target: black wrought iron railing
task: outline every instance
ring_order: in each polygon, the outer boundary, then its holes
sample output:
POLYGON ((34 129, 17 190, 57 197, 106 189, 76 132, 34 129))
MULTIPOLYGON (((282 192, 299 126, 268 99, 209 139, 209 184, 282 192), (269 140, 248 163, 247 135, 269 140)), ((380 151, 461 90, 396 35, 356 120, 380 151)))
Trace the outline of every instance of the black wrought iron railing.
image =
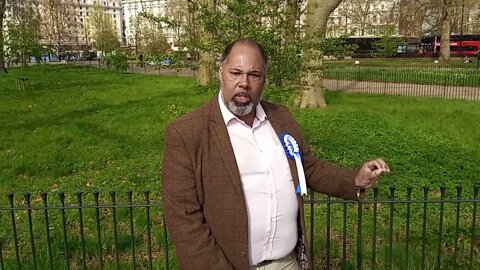
POLYGON ((480 100, 480 69, 467 68, 429 67, 389 67, 350 66, 346 67, 327 67, 323 70, 325 87, 330 90, 340 90, 383 95, 397 95, 419 97, 431 97, 449 99, 480 100))
MULTIPOLYGON (((438 189, 408 187, 402 191, 392 187, 385 189, 374 188, 362 202, 344 201, 330 198, 313 192, 305 201, 307 213, 306 217, 310 247, 310 257, 317 269, 480 269, 480 227, 477 220, 479 186, 464 189, 460 186, 448 189, 443 185, 438 189)), ((62 192, 52 195, 44 193, 39 196, 28 194, 18 197, 8 193, 8 203, 0 207, 0 268, 5 269, 177 269, 173 246, 169 241, 162 215, 162 206, 159 195, 147 191, 136 193, 129 191, 124 193, 110 192, 109 196, 101 197, 99 192, 87 193, 79 192, 71 196, 62 192)))

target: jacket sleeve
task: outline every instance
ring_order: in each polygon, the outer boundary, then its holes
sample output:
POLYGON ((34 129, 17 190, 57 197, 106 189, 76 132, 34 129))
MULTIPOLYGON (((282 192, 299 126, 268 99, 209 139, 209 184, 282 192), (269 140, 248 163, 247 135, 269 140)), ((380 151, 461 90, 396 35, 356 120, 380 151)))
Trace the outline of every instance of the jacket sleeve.
POLYGON ((216 242, 205 219, 199 199, 192 155, 187 148, 185 141, 177 130, 170 125, 166 130, 165 135, 164 153, 162 169, 162 193, 165 221, 169 232, 175 246, 179 268, 188 270, 193 269, 216 269, 221 270, 233 268, 216 242))

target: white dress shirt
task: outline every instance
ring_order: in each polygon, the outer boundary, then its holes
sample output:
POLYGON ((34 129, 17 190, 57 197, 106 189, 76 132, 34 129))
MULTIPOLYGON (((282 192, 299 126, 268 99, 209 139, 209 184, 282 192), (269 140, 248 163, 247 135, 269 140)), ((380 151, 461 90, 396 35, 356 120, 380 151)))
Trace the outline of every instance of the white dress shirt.
POLYGON ((298 233, 297 228, 298 204, 292 177, 286 155, 279 139, 260 104, 256 108, 256 117, 251 128, 227 109, 223 101, 223 95, 220 91, 219 98, 221 112, 227 128, 238 166, 247 207, 248 224, 249 260, 251 267, 265 260, 273 260, 285 257, 293 250, 297 242, 298 233))

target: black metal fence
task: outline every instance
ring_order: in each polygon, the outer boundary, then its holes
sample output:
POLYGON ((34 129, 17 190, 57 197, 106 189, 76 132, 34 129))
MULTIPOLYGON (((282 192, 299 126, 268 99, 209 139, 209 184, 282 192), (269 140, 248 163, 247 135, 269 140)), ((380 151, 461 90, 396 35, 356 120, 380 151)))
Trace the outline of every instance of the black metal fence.
POLYGON ((407 67, 363 66, 328 67, 324 68, 324 83, 325 87, 331 90, 342 90, 372 94, 391 95, 413 96, 418 97, 430 97, 450 99, 480 100, 480 69, 468 68, 430 67, 413 66, 407 67))
MULTIPOLYGON (((315 269, 480 269, 480 230, 477 220, 479 185, 464 191, 468 195, 462 196, 462 187, 458 186, 453 192, 447 192, 447 188, 443 186, 438 189, 431 189, 427 187, 414 189, 410 187, 400 192, 394 187, 382 190, 375 187, 364 201, 358 202, 335 200, 313 192, 306 201, 308 236, 311 241, 310 258, 314 261, 315 269)), ((169 243, 163 219, 161 201, 152 200, 150 191, 144 191, 134 202, 134 192, 122 193, 111 192, 107 199, 101 197, 97 191, 91 194, 76 193, 71 199, 63 192, 55 196, 56 203, 50 203, 53 199, 45 193, 35 197, 27 194, 18 199, 12 194, 8 194, 8 205, 0 206, 0 269, 176 269, 173 246, 169 243), (92 203, 85 204, 86 199, 92 203)))

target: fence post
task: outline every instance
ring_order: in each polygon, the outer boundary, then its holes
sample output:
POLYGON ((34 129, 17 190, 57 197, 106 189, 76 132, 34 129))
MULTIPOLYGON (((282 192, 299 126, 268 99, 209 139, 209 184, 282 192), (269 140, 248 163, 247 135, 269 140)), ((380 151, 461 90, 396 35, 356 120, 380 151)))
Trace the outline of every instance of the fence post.
POLYGON ((407 218, 406 225, 406 230, 405 243, 406 241, 405 248, 405 269, 409 269, 409 251, 410 231, 410 225, 411 205, 411 197, 413 189, 413 187, 412 186, 408 186, 407 189, 407 215, 406 220, 407 218))
POLYGON ((444 90, 443 93, 443 98, 446 99, 446 93, 447 95, 446 91, 447 85, 446 80, 447 82, 447 76, 445 75, 443 75, 443 79, 442 81, 444 90))
POLYGON ((27 211, 28 221, 29 231, 30 243, 32 254, 33 263, 34 269, 37 269, 36 254, 34 237, 33 228, 32 214, 31 203, 31 194, 27 192, 26 194, 25 192, 24 198, 27 204, 27 211))
POLYGON ((111 200, 112 220, 113 231, 114 241, 115 257, 116 265, 116 269, 118 270, 120 269, 119 260, 118 239, 117 224, 116 205, 116 192, 111 190, 110 194, 111 200))
POLYGON ((81 246, 82 262, 82 269, 86 270, 86 254, 85 247, 84 230, 83 215, 82 202, 82 198, 83 192, 77 192, 76 194, 77 198, 77 202, 79 207, 78 209, 79 215, 80 237, 81 246))
POLYGON ((359 200, 357 204, 358 214, 358 219, 357 238, 357 269, 361 270, 362 268, 363 253, 362 244, 363 238, 362 240, 363 212, 363 203, 359 200))
MULTIPOLYGON (((310 252, 309 257, 312 262, 312 266, 314 263, 314 243, 313 245, 314 234, 313 230, 310 230, 310 252)), ((310 203, 309 201, 310 207, 310 213, 314 213, 314 201, 315 197, 314 196, 314 192, 311 192, 310 195, 310 203)), ((310 217, 310 228, 313 228, 314 226, 314 215, 311 214, 310 217)))
POLYGON ((10 208, 11 220, 13 236, 14 240, 15 253, 16 259, 17 269, 21 269, 20 257, 19 252, 19 248, 18 237, 16 227, 16 221, 14 209, 14 194, 9 192, 8 197, 10 208))
POLYGON ((150 191, 148 190, 144 190, 144 196, 146 205, 145 210, 146 210, 147 230, 147 242, 148 262, 148 269, 152 270, 152 260, 151 241, 151 230, 150 211, 150 201, 149 197, 150 191))
POLYGON ((50 228, 48 212, 47 205, 48 207, 48 193, 45 192, 41 194, 44 210, 45 223, 45 227, 47 240, 47 247, 49 262, 49 268, 53 270, 53 264, 50 235, 50 228))
POLYGON ((443 229, 444 209, 444 201, 446 186, 442 185, 441 184, 440 189, 441 194, 440 201, 441 199, 440 206, 439 228, 438 236, 436 264, 435 268, 440 270, 441 266, 441 260, 442 240, 443 229))
POLYGON ((389 234, 388 261, 388 269, 390 270, 392 269, 393 243, 393 225, 394 217, 393 219, 394 213, 394 205, 395 193, 396 187, 392 186, 388 189, 390 189, 390 205, 389 224, 389 234))
POLYGON ((64 244, 64 248, 65 258, 67 270, 70 269, 69 258, 68 248, 67 231, 66 220, 65 201, 65 196, 64 192, 59 192, 59 197, 61 205, 62 226, 63 238, 64 244))
POLYGON ((377 186, 373 188, 374 196, 374 202, 373 209, 374 207, 373 218, 372 238, 372 270, 376 270, 376 252, 377 232, 377 224, 378 204, 378 196, 379 190, 378 186, 377 186))
POLYGON ((169 250, 167 234, 166 224, 165 219, 163 214, 162 217, 163 230, 164 238, 164 242, 166 258, 165 263, 165 269, 167 270, 171 269, 169 267, 169 250))
POLYGON ((130 216, 129 214, 130 224, 130 236, 131 244, 132 264, 132 269, 136 269, 136 261, 135 242, 134 229, 134 225, 133 218, 134 220, 133 213, 134 215, 133 208, 133 193, 130 189, 127 193, 129 209, 130 216))
POLYGON ((103 270, 103 262, 102 247, 101 228, 100 218, 99 199, 99 191, 94 191, 93 196, 94 194, 95 212, 95 218, 97 233, 98 252, 99 268, 103 270))
POLYGON ((473 257, 473 253, 474 253, 476 234, 475 236, 476 230, 476 220, 477 206, 477 202, 480 185, 475 185, 474 188, 474 193, 473 212, 471 230, 470 248, 469 263, 469 270, 473 270, 473 261, 472 263, 473 257))
POLYGON ((425 263, 426 243, 426 228, 427 218, 427 214, 428 204, 427 206, 429 187, 424 185, 423 190, 424 194, 423 199, 423 213, 422 220, 423 218, 422 229, 422 242, 421 269, 425 269, 425 263))
POLYGON ((346 244, 347 246, 347 205, 344 201, 343 206, 343 232, 342 241, 343 239, 342 248, 342 269, 346 268, 346 263, 347 249, 346 244))
POLYGON ((454 255, 453 261, 454 269, 456 269, 458 268, 458 264, 456 263, 458 254, 458 242, 459 230, 460 210, 460 202, 462 190, 462 186, 458 185, 456 187, 457 194, 456 211, 456 215, 455 234, 454 255))
MULTIPOLYGON (((332 268, 331 267, 331 197, 329 196, 327 197, 326 220, 326 232, 327 236, 326 243, 326 264, 328 269, 332 268)), ((313 238, 311 240, 313 243, 313 238)))

